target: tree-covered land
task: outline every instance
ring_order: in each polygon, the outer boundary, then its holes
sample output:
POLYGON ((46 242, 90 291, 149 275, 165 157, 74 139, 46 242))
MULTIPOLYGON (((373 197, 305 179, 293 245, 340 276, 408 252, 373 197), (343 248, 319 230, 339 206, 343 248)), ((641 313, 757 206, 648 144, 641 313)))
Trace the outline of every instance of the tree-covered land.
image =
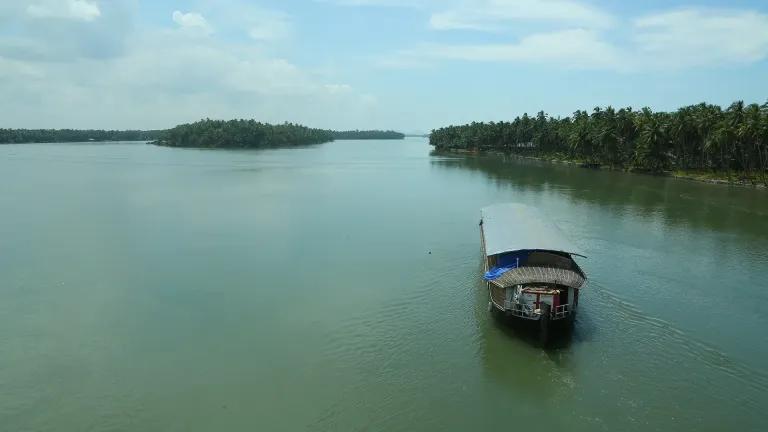
POLYGON ((231 120, 227 121, 206 119, 194 123, 180 125, 161 133, 155 144, 173 147, 224 148, 251 148, 306 145, 326 142, 334 140, 331 131, 310 128, 290 123, 274 125, 258 122, 254 120, 231 120))
POLYGON ((206 119, 194 123, 180 125, 161 133, 155 144, 177 147, 240 148, 277 147, 316 144, 335 140, 356 139, 403 139, 404 135, 398 132, 372 130, 336 131, 310 128, 296 124, 288 123, 273 125, 252 120, 231 120, 227 121, 206 119))
POLYGON ((40 143, 63 142, 111 141, 148 141, 157 139, 161 131, 152 130, 148 131, 134 130, 85 130, 63 129, 0 129, 0 143, 40 143))
POLYGON ((180 125, 168 130, 152 130, 148 131, 132 130, 123 131, 111 130, 38 129, 0 129, 0 143, 40 143, 63 142, 112 141, 151 141, 159 145, 178 147, 241 148, 290 146, 314 144, 337 140, 368 139, 404 139, 404 134, 393 131, 368 130, 336 131, 310 128, 292 123, 273 125, 250 120, 233 120, 227 121, 206 119, 193 123, 180 125))
POLYGON ((714 177, 740 178, 745 181, 768 183, 766 172, 768 168, 768 103, 747 105, 738 100, 725 109, 715 105, 703 104, 684 107, 674 112, 653 112, 648 107, 638 111, 631 108, 596 107, 592 112, 576 111, 571 117, 555 118, 540 111, 534 118, 525 114, 509 122, 472 123, 467 125, 446 127, 434 130, 430 136, 430 144, 441 150, 499 151, 543 158, 575 161, 588 165, 654 172, 679 171, 714 177))
POLYGON ((335 140, 353 140, 376 139, 404 139, 405 135, 399 132, 389 130, 385 131, 379 130, 354 130, 350 131, 333 131, 332 133, 335 140))

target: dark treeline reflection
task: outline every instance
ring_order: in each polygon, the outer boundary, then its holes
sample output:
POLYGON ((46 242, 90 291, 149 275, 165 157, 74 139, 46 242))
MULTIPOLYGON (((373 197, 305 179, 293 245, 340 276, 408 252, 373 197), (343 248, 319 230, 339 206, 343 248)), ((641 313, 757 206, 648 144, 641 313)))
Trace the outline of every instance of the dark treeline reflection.
MULTIPOLYGON (((594 205, 613 207, 627 207, 637 214, 649 216, 662 215, 668 224, 679 224, 731 233, 738 233, 759 238, 768 238, 768 192, 745 187, 717 185, 649 175, 597 170, 587 170, 572 166, 526 159, 514 156, 489 156, 476 156, 436 158, 431 161, 433 167, 451 170, 467 170, 480 172, 502 187, 510 186, 528 192, 540 192, 556 190, 574 200, 594 205)), ((444 152, 433 151, 432 156, 447 156, 444 152)))

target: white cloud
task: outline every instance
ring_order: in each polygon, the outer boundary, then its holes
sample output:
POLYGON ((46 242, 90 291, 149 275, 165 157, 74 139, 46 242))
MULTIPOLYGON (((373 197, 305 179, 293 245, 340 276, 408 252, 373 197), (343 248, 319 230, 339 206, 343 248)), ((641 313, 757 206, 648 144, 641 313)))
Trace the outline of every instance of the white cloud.
POLYGON ((367 106, 374 106, 378 104, 378 99, 375 95, 371 94, 360 94, 360 99, 363 104, 367 106))
POLYGON ((432 15, 430 21, 431 28, 438 30, 466 29, 488 31, 495 31, 500 30, 514 22, 527 21, 550 22, 568 25, 591 28, 604 28, 609 27, 616 21, 612 16, 598 9, 574 0, 467 0, 457 6, 432 15))
POLYGON ((259 9, 252 9, 249 13, 242 18, 248 29, 248 34, 252 39, 262 42, 271 42, 278 41, 290 38, 294 32, 288 16, 282 12, 259 9))
POLYGON ((55 18, 70 19, 86 21, 93 21, 101 16, 101 11, 97 2, 85 0, 49 0, 38 2, 28 5, 26 10, 27 14, 35 18, 55 18))
POLYGON ((440 2, 440 0, 314 0, 321 3, 330 3, 345 6, 375 6, 398 7, 420 8, 440 2))
MULTIPOLYGON (((29 33, 21 33, 12 40, 7 37, 0 38, 0 110, 0 127, 162 128, 203 118, 254 118, 269 122, 295 121, 312 126, 335 128, 353 128, 372 119, 377 108, 370 97, 357 91, 333 74, 318 75, 266 50, 248 39, 233 40, 224 36, 199 37, 200 33, 220 21, 209 21, 207 15, 180 12, 162 28, 141 27, 121 37, 123 49, 109 51, 110 55, 87 56, 90 44, 110 37, 119 22, 131 30, 132 11, 115 7, 117 1, 103 4, 103 16, 95 23, 74 22, 51 34, 49 25, 42 29, 29 27, 29 33), (66 46, 63 56, 53 51, 66 46), (30 55, 28 47, 40 50, 30 55), (348 113, 340 119, 338 112, 348 113), (87 26, 88 33, 79 34, 87 26), (45 49, 52 42, 53 49, 45 49)), ((239 31, 247 32, 250 21, 237 21, 239 31)), ((23 7, 11 12, 26 15, 23 7)))
POLYGON ((328 92, 328 93, 333 94, 346 93, 352 91, 352 87, 350 85, 344 84, 325 84, 324 87, 328 92))
POLYGON ((281 10, 263 7, 244 0, 198 0, 198 10, 205 18, 207 22, 218 24, 217 29, 219 33, 247 37, 253 41, 260 43, 262 47, 273 46, 278 43, 290 40, 294 35, 294 29, 291 16, 281 10))
POLYGON ((9 80, 23 78, 21 79, 30 80, 41 79, 45 77, 45 75, 41 68, 27 62, 0 57, 0 80, 9 80))
POLYGON ((432 55, 442 58, 462 60, 527 62, 542 63, 554 63, 568 67, 603 67, 615 64, 619 55, 613 46, 602 41, 596 32, 582 29, 576 29, 547 33, 535 34, 524 37, 518 43, 512 44, 469 45, 440 47, 433 50, 432 55))
POLYGON ((423 50, 428 49, 429 45, 425 44, 416 48, 403 50, 390 54, 376 56, 372 58, 373 65, 381 68, 390 69, 421 69, 430 67, 434 65, 436 59, 432 58, 426 58, 421 53, 423 50))
MULTIPOLYGON (((289 42, 300 35, 291 16, 281 11, 261 8, 240 0, 197 0, 195 12, 165 10, 162 29, 138 20, 134 0, 20 0, 12 3, 0 1, 0 20, 19 24, 0 35, 0 127, 72 127, 141 128, 164 127, 205 117, 220 118, 251 117, 270 122, 295 121, 314 126, 339 128, 376 127, 380 110, 402 113, 402 107, 387 99, 380 101, 358 84, 353 88, 342 77, 371 72, 345 63, 336 70, 307 69, 287 59, 295 47, 289 42), (86 6, 71 8, 75 2, 96 7, 98 15, 86 6)), ((549 68, 614 70, 626 73, 743 64, 768 58, 768 15, 747 10, 678 9, 620 21, 575 0, 522 0, 517 2, 485 0, 404 1, 396 0, 336 0, 346 3, 420 7, 435 13, 417 11, 425 26, 431 15, 433 30, 454 28, 496 30, 515 25, 515 32, 487 35, 428 31, 431 43, 415 43, 402 50, 375 59, 380 66, 405 68, 439 66, 447 62, 496 62, 543 65, 549 68), (552 10, 553 4, 565 7, 564 11, 552 10), (468 5, 478 5, 478 10, 470 10, 468 5)))
POLYGON ((38 61, 71 61, 83 58, 104 59, 118 56, 123 52, 125 39, 132 29, 134 12, 134 0, 112 0, 103 3, 65 0, 20 0, 10 5, 4 4, 0 6, 0 57, 17 60, 38 61))
POLYGON ((689 8, 646 16, 634 21, 634 42, 640 55, 644 56, 648 61, 661 67, 675 68, 695 66, 726 64, 734 62, 745 63, 758 61, 768 56, 768 15, 758 13, 753 11, 700 9, 689 8))
MULTIPOLYGON (((574 28, 530 34, 515 42, 486 44, 450 44, 438 43, 424 44, 377 58, 375 62, 380 66, 394 68, 415 68, 429 66, 438 61, 471 61, 545 64, 569 68, 613 70, 622 72, 672 70, 694 67, 715 67, 739 63, 751 63, 768 58, 768 15, 749 10, 688 8, 649 15, 631 21, 621 29, 629 33, 629 39, 622 44, 613 31, 602 28, 589 29, 574 28)), ((462 24, 443 22, 446 28, 470 28, 476 18, 466 17, 462 24)))
POLYGON ((615 47, 601 40, 598 33, 588 30, 575 29, 555 32, 535 34, 524 37, 518 43, 500 44, 426 44, 412 50, 406 50, 384 59, 383 65, 393 67, 415 65, 424 65, 426 60, 454 60, 469 61, 543 63, 572 68, 598 68, 613 67, 618 64, 621 54, 615 47))
POLYGON ((213 32, 212 28, 205 18, 199 13, 193 12, 183 13, 177 10, 173 12, 172 17, 173 21, 183 29, 194 31, 199 31, 205 34, 209 34, 213 32))

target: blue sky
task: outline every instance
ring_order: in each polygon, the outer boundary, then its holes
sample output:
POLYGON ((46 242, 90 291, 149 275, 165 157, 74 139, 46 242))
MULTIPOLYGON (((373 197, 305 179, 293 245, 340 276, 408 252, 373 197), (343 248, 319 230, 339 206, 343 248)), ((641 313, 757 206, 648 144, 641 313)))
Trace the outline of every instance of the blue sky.
POLYGON ((737 99, 762 103, 768 99, 768 3, 754 0, 633 1, 563 0, 349 0, 261 1, 229 0, 154 1, 137 0, 0 0, 0 127, 161 128, 202 118, 252 118, 272 122, 290 121, 326 128, 391 128, 410 132, 470 121, 505 120, 541 110, 559 116, 600 105, 629 106, 667 110, 703 101, 725 105, 737 99))

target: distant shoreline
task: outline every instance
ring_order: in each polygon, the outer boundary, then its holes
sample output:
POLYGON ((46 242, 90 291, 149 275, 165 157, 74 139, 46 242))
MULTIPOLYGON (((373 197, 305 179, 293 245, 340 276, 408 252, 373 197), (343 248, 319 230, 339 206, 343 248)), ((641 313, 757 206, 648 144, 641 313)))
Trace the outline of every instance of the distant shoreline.
POLYGON ((163 131, 159 130, 108 130, 86 129, 6 129, 0 128, 0 144, 54 143, 107 142, 134 141, 151 141, 157 139, 163 131))
POLYGON ((264 123, 253 120, 231 120, 227 121, 205 119, 189 124, 182 124, 169 129, 153 130, 113 130, 91 129, 22 129, 0 128, 0 144, 57 143, 146 141, 156 145, 176 147, 225 148, 250 148, 315 144, 340 140, 401 140, 405 138, 405 134, 392 130, 346 130, 342 131, 313 128, 291 123, 273 124, 264 123))

